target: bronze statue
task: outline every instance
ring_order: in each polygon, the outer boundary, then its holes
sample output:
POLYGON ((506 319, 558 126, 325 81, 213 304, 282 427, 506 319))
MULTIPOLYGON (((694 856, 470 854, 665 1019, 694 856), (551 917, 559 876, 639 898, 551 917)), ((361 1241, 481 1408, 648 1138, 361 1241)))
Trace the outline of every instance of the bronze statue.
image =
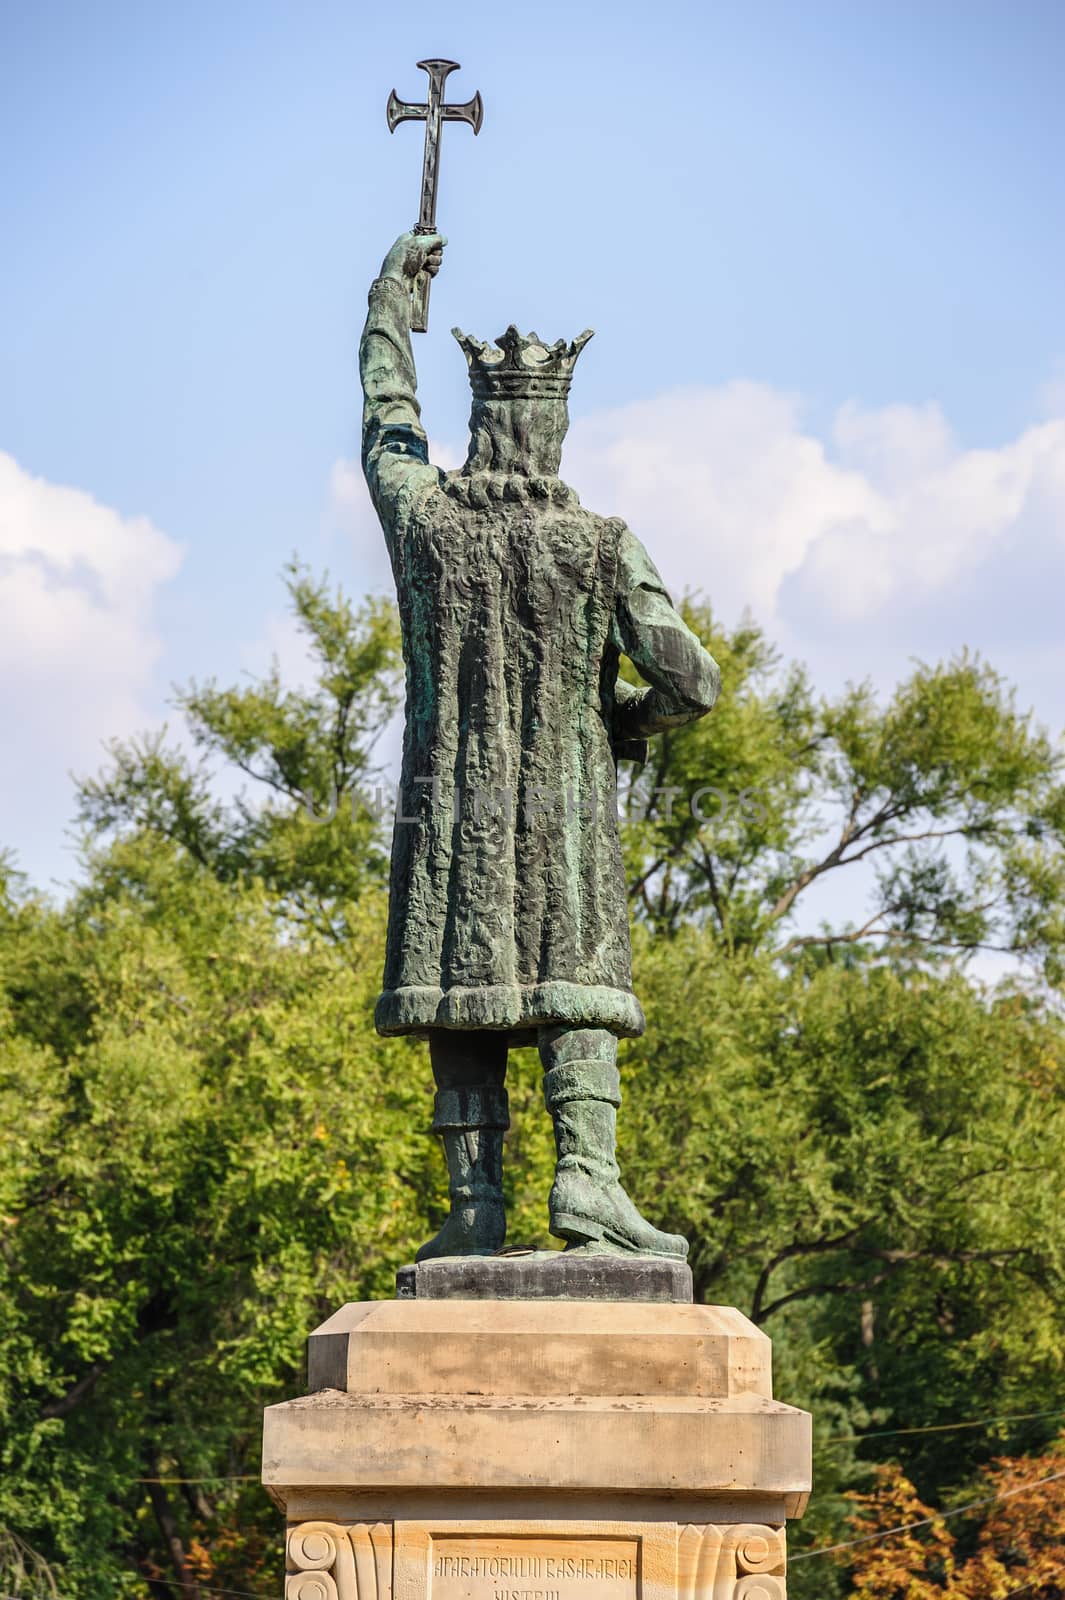
POLYGON ((615 1157, 618 1037, 642 1034, 645 1019, 632 990, 627 901, 615 801, 617 760, 643 758, 646 737, 706 714, 718 696, 719 668, 675 610, 647 551, 620 520, 588 513, 558 476, 572 370, 591 331, 551 346, 510 326, 493 347, 454 329, 467 360, 473 393, 468 460, 459 471, 433 468, 421 426, 410 332, 427 326, 429 283, 440 267, 445 240, 434 231, 441 122, 454 119, 481 128, 480 95, 459 106, 444 103, 444 83, 455 62, 419 62, 431 81, 424 106, 388 99, 389 128, 415 117, 427 123, 419 223, 394 243, 372 287, 359 361, 364 393, 363 466, 390 553, 399 603, 406 670, 406 723, 398 815, 393 838, 385 979, 375 1013, 378 1032, 426 1037, 436 1085, 434 1129, 443 1135, 450 1181, 451 1215, 418 1257, 495 1253, 505 1242, 502 1141, 509 1122, 504 1082, 510 1045, 538 1044, 559 1159, 549 1199, 550 1230, 571 1248, 685 1258, 688 1243, 647 1223, 623 1190, 615 1157), (617 675, 623 651, 651 686, 636 690, 617 675))
POLYGON ((558 475, 572 369, 589 334, 551 347, 510 327, 493 348, 457 331, 473 389, 469 455, 461 470, 446 472, 430 465, 419 413, 410 332, 412 286, 440 268, 444 239, 410 232, 396 241, 371 289, 359 361, 364 389, 363 464, 390 553, 401 613, 407 694, 400 814, 393 837, 386 972, 375 1020, 380 1033, 426 1036, 437 1087, 434 1127, 443 1137, 450 1177, 451 1215, 420 1256, 492 1253, 503 1245, 506 1227, 501 1185, 507 1051, 512 1044, 539 1044, 559 1161, 549 1203, 551 1231, 575 1247, 685 1257, 687 1243, 646 1223, 622 1189, 615 1159, 618 1038, 642 1033, 644 1017, 632 990, 627 902, 614 797, 618 758, 639 756, 646 737, 706 714, 719 692, 718 667, 676 611, 646 550, 621 521, 589 513, 558 475), (627 654, 651 687, 639 691, 618 678, 619 653, 627 654))

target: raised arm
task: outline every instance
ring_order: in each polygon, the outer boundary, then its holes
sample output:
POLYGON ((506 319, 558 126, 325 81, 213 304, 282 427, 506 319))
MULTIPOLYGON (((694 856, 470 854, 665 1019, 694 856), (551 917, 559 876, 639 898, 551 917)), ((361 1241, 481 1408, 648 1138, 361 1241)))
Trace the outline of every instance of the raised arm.
POLYGON ((420 424, 420 410, 416 397, 416 376, 410 337, 411 290, 414 277, 423 269, 435 276, 441 263, 445 241, 440 235, 403 234, 389 252, 369 292, 369 308, 358 355, 364 396, 362 461, 371 496, 386 530, 393 524, 403 490, 417 489, 420 482, 435 481, 435 473, 428 463, 426 435, 420 424))
POLYGON ((716 662, 674 608, 661 577, 640 541, 625 527, 619 548, 619 589, 614 621, 615 641, 652 687, 640 691, 620 680, 617 684, 614 731, 617 755, 643 759, 638 743, 651 735, 697 719, 711 710, 720 690, 720 671, 716 662))

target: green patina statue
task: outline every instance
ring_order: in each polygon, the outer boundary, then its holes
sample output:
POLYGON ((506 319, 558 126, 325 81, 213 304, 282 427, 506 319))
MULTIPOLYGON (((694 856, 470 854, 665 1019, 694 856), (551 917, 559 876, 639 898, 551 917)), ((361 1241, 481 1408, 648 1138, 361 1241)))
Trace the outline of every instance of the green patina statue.
POLYGON ((493 1253, 504 1244, 506 1224, 501 1184, 503 1137, 509 1123, 504 1083, 509 1046, 538 1044, 559 1159, 549 1201, 550 1230, 572 1248, 685 1258, 687 1241, 649 1225, 622 1189, 615 1157, 618 1037, 640 1035, 645 1019, 632 989, 628 912, 615 799, 617 760, 641 759, 646 737, 706 714, 719 693, 718 667, 676 611, 647 552, 622 521, 591 514, 558 476, 572 370, 589 333, 549 347, 511 327, 492 347, 455 330, 468 363, 473 395, 468 459, 457 472, 431 466, 420 419, 410 335, 412 285, 439 270, 444 242, 438 234, 408 234, 396 241, 371 289, 359 360, 364 391, 363 464, 390 555, 399 602, 406 669, 406 720, 399 811, 393 839, 385 980, 375 1015, 379 1033, 427 1037, 436 1087, 434 1129, 443 1135, 450 1179, 451 1215, 418 1258, 493 1253), (617 676, 623 651, 651 687, 637 690, 617 676))

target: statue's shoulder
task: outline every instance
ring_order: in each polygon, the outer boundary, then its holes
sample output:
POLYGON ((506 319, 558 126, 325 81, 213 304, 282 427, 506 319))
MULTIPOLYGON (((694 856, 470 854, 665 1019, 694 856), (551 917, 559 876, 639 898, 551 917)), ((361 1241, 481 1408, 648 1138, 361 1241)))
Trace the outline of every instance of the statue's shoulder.
POLYGON ((607 520, 611 526, 616 543, 619 589, 625 594, 641 587, 667 593, 664 581, 650 554, 642 542, 621 518, 612 517, 607 520))

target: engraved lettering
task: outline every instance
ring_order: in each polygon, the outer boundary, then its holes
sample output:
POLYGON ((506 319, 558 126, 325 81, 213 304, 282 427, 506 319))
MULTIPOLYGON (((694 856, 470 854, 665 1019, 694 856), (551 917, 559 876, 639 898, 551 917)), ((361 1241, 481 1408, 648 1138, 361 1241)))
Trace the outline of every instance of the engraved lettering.
POLYGON ((546 1539, 485 1534, 435 1539, 431 1569, 434 1591, 426 1600, 638 1600, 639 1567, 635 1540, 583 1537, 546 1539))

